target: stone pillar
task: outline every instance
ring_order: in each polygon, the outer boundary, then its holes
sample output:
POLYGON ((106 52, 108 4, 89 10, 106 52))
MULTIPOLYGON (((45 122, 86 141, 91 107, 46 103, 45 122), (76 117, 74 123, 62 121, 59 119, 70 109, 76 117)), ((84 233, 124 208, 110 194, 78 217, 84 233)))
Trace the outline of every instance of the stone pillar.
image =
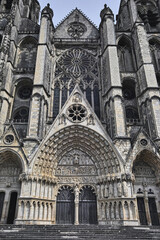
POLYGON ((24 201, 24 210, 23 219, 26 220, 27 220, 27 201, 24 201))
POLYGON ((50 46, 49 31, 51 30, 51 26, 53 26, 52 19, 53 15, 53 11, 50 8, 48 4, 42 11, 40 27, 39 41, 37 53, 37 58, 35 71, 33 88, 33 92, 30 110, 29 124, 28 137, 32 139, 32 141, 37 141, 43 137, 43 133, 44 129, 43 128, 45 119, 44 118, 43 114, 45 106, 45 103, 48 98, 45 91, 43 90, 49 91, 46 89, 48 78, 47 80, 48 63, 50 59, 50 55, 49 46, 50 46))
POLYGON ((41 180, 39 180, 38 179, 37 184, 36 197, 40 197, 41 185, 41 180))
POLYGON ((39 220, 42 220, 43 218, 43 202, 40 202, 40 208, 39 212, 40 210, 39 215, 39 220))
POLYGON ((152 225, 150 214, 149 206, 148 201, 147 190, 144 189, 144 203, 146 212, 146 216, 148 225, 152 225))
POLYGON ((75 220, 74 224, 77 225, 79 225, 79 190, 77 186, 76 185, 74 192, 75 190, 75 220))
MULTIPOLYGON (((138 98, 140 107, 141 107, 140 111, 142 112, 142 118, 144 118, 145 125, 148 125, 147 130, 152 138, 158 142, 160 142, 160 120, 159 122, 160 116, 160 95, 157 82, 155 70, 152 61, 149 44, 148 41, 148 37, 143 23, 140 18, 135 19, 136 14, 133 14, 133 10, 130 10, 133 16, 133 20, 134 20, 132 32, 132 37, 134 41, 134 45, 138 68, 137 67, 137 71, 139 90, 139 94, 138 98), (148 127, 152 125, 152 128, 148 127)), ((134 0, 129 1, 130 5, 130 9, 131 9, 131 5, 135 5, 134 0)))
POLYGON ((17 220, 22 220, 22 216, 23 218, 22 213, 22 204, 20 200, 18 203, 18 207, 17 220))
POLYGON ((44 207, 44 220, 48 220, 48 203, 45 202, 44 207))
POLYGON ((52 199, 52 186, 53 188, 51 181, 49 184, 48 194, 48 198, 51 199, 52 199))
POLYGON ((30 220, 33 220, 34 218, 34 202, 32 200, 30 203, 30 220))
POLYGON ((0 137, 3 133, 4 129, 4 125, 7 119, 8 115, 10 116, 11 111, 9 112, 10 107, 13 100, 12 96, 11 95, 11 90, 13 82, 12 83, 13 77, 13 60, 15 56, 15 50, 14 52, 12 48, 13 58, 12 60, 8 58, 9 54, 9 51, 11 47, 11 36, 13 27, 10 20, 5 28, 5 30, 3 33, 3 40, 1 44, 0 61, 0 81, 3 83, 2 88, 0 93, 1 97, 0 102, 0 137))
POLYGON ((106 122, 111 124, 107 126, 107 127, 111 137, 116 138, 126 137, 126 130, 125 121, 124 108, 122 100, 122 89, 120 77, 119 63, 118 58, 116 42, 115 30, 114 21, 114 17, 113 13, 110 8, 105 5, 104 9, 101 12, 100 17, 101 15, 100 33, 102 45, 101 53, 101 65, 102 77, 103 77, 102 81, 102 85, 104 100, 104 104, 106 107, 105 111, 107 118, 106 122))
POLYGON ((51 221, 52 221, 52 210, 51 203, 49 203, 48 208, 48 220, 51 221))
POLYGON ((32 197, 35 197, 36 195, 36 180, 34 178, 32 181, 32 197))
POLYGON ((107 219, 105 217, 105 203, 103 202, 102 201, 101 208, 102 220, 103 220, 107 219))
POLYGON ((35 202, 35 220, 37 221, 39 218, 39 202, 35 202))
POLYGON ((104 198, 104 185, 102 181, 101 188, 101 198, 104 198))

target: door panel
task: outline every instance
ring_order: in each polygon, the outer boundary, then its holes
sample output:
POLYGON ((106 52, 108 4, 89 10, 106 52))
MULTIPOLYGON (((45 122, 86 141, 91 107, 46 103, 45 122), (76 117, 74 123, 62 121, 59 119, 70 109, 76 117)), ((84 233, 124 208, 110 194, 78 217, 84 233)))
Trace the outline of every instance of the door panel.
POLYGON ((90 187, 86 187, 82 189, 80 193, 79 210, 79 223, 82 224, 97 224, 97 203, 96 196, 92 188, 90 187))
POLYGON ((146 212, 145 208, 144 199, 143 197, 137 197, 138 210, 139 214, 140 224, 143 225, 148 225, 146 216, 146 212))
POLYGON ((152 225, 159 225, 159 220, 158 215, 157 208, 155 200, 155 198, 148 198, 149 207, 151 220, 152 221, 152 225))
POLYGON ((75 210, 74 203, 74 194, 71 188, 67 187, 61 189, 58 194, 57 198, 56 215, 56 220, 57 224, 74 224, 74 214, 75 210))
POLYGON ((9 208, 7 222, 7 224, 13 224, 14 223, 15 215, 17 200, 17 192, 12 192, 11 194, 9 208))
POLYGON ((5 194, 4 192, 0 192, 0 221, 2 217, 3 206, 4 202, 5 194))

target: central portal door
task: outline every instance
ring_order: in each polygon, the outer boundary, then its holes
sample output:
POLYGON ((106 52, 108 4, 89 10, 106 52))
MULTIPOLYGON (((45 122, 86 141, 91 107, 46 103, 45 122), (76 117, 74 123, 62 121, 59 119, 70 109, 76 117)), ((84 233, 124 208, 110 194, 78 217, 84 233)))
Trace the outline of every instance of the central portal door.
POLYGON ((72 188, 68 186, 64 186, 59 190, 57 198, 56 215, 56 220, 57 224, 74 224, 74 214, 75 210, 74 203, 74 195, 73 190, 72 188))
POLYGON ((83 188, 82 188, 80 192, 79 199, 79 223, 82 224, 97 224, 97 200, 96 195, 91 187, 87 186, 83 188))

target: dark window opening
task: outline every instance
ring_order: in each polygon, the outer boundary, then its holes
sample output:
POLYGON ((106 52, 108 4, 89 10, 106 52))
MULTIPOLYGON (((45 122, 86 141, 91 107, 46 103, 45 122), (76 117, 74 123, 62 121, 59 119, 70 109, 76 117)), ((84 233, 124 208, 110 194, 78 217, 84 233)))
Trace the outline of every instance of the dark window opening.
POLYGON ((99 90, 98 86, 95 85, 94 88, 94 92, 93 90, 94 96, 94 108, 95 112, 99 119, 100 117, 100 103, 99 94, 99 90))
POLYGON ((86 92, 86 97, 91 106, 92 106, 91 92, 91 88, 89 87, 87 87, 86 92))
POLYGON ((60 105, 59 107, 60 103, 60 89, 58 83, 55 87, 54 91, 54 95, 53 110, 53 118, 55 119, 59 112, 59 109, 60 105))
POLYGON ((126 116, 127 122, 131 122, 135 120, 135 121, 139 121, 139 117, 138 110, 134 108, 128 107, 126 109, 126 116))
POLYGON ((19 98, 23 99, 24 100, 29 99, 31 95, 32 91, 32 87, 30 86, 23 86, 18 89, 18 94, 19 98))
POLYGON ((156 75, 158 87, 160 87, 160 75, 158 74, 156 75))
POLYGON ((62 90, 62 106, 61 106, 62 108, 65 103, 67 99, 67 91, 68 91, 66 87, 65 86, 62 90))
POLYGON ((28 122, 29 110, 28 108, 22 108, 18 110, 17 111, 14 115, 13 120, 14 118, 14 122, 28 122))
POLYGON ((7 0, 6 5, 5 3, 6 9, 6 10, 10 10, 11 9, 13 0, 7 0))
POLYGON ((0 35, 0 45, 2 42, 2 35, 0 35))
POLYGON ((151 27, 156 27, 158 23, 158 18, 159 18, 157 13, 153 13, 153 12, 149 10, 147 14, 148 17, 148 21, 151 27))
POLYGON ((132 100, 136 97, 135 90, 135 83, 132 81, 125 81, 123 82, 123 86, 122 90, 124 99, 128 100, 132 100))

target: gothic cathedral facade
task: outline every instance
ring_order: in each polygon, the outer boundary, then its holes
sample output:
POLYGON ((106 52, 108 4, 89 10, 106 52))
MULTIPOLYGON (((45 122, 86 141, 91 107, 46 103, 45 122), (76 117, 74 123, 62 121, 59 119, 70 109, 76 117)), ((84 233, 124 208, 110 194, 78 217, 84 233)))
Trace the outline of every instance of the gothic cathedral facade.
POLYGON ((40 6, 38 0, 0 0, 0 7, 0 224, 93 224, 116 225, 159 225, 160 219, 160 0, 121 0, 119 12, 115 25, 113 11, 106 4, 100 13, 101 21, 98 28, 86 17, 82 11, 76 8, 55 28, 53 21, 53 12, 49 4, 42 10, 39 23, 40 6))

